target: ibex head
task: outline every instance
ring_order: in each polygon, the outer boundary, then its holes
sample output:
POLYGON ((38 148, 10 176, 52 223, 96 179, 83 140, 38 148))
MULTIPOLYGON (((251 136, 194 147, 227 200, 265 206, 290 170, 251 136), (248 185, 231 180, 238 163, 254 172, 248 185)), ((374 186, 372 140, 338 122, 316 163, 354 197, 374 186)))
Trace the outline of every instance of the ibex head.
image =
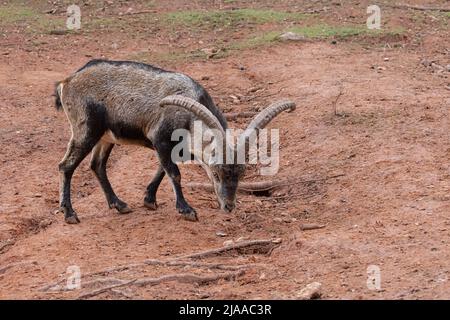
POLYGON ((290 101, 282 101, 274 103, 269 106, 256 115, 244 131, 237 138, 237 144, 234 143, 233 137, 227 134, 226 130, 208 108, 196 101, 190 98, 178 95, 174 95, 161 99, 160 106, 173 105, 181 107, 191 112, 209 128, 212 138, 206 145, 202 144, 201 156, 197 157, 212 183, 219 203, 222 210, 230 212, 235 208, 236 202, 236 194, 239 181, 243 177, 246 168, 245 161, 248 157, 247 149, 249 138, 252 134, 257 134, 259 130, 265 128, 273 118, 285 110, 291 111, 295 110, 296 104, 290 101), (205 153, 202 149, 206 147, 210 151, 205 153))

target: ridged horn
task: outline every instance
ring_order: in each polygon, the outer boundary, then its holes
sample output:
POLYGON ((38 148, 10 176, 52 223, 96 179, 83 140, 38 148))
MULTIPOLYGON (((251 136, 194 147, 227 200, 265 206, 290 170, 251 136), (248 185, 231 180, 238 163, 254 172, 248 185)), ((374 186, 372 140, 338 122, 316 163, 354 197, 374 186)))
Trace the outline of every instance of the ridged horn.
POLYGON ((272 120, 283 111, 288 110, 288 112, 294 111, 297 105, 291 101, 283 100, 274 103, 269 106, 256 115, 247 127, 245 131, 251 131, 257 129, 262 129, 267 126, 270 122, 272 120))
POLYGON ((160 106, 175 105, 193 113, 195 115, 206 124, 209 128, 219 130, 222 134, 225 138, 225 132, 223 128, 218 120, 205 106, 198 102, 190 98, 184 96, 178 95, 173 95, 163 98, 160 102, 160 106))

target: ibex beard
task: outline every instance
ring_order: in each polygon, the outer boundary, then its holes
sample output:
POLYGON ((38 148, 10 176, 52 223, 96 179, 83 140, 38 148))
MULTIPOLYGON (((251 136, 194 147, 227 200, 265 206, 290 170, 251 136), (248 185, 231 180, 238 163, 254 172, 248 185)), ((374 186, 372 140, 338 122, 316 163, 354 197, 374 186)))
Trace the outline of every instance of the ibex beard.
MULTIPOLYGON (((178 129, 183 129, 193 133, 195 129, 195 121, 200 121, 202 128, 214 130, 211 140, 226 141, 226 132, 228 125, 225 118, 205 89, 193 79, 183 74, 164 70, 150 65, 128 61, 93 60, 56 86, 56 109, 63 109, 69 122, 72 135, 65 155, 59 165, 60 177, 60 209, 64 214, 66 223, 79 223, 78 215, 72 207, 71 196, 71 181, 74 171, 85 157, 92 151, 91 167, 100 184, 110 208, 114 208, 120 213, 127 213, 131 211, 130 207, 116 195, 107 177, 106 164, 113 147, 117 144, 135 144, 155 150, 158 156, 159 164, 154 177, 148 185, 143 205, 152 210, 157 210, 156 193, 163 178, 167 175, 174 190, 177 210, 185 219, 194 221, 198 220, 196 210, 190 206, 184 197, 181 186, 181 176, 177 163, 171 156, 178 143, 172 140, 172 134, 178 129)), ((245 171, 245 165, 236 161, 219 161, 215 151, 211 150, 206 158, 202 157, 201 163, 212 182, 222 210, 229 212, 235 208, 238 184, 245 171)), ((288 101, 281 101, 271 105, 257 114, 241 135, 239 141, 245 141, 236 147, 225 143, 221 145, 226 150, 230 149, 237 159, 252 132, 261 130, 274 118, 283 111, 295 110, 295 103, 288 101)), ((198 157, 194 152, 191 156, 198 157)))

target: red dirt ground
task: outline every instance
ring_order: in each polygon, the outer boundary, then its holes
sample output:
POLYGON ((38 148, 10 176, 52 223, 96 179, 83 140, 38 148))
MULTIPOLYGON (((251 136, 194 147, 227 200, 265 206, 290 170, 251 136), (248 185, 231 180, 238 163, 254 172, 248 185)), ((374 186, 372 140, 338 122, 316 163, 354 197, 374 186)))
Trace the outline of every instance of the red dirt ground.
MULTIPOLYGON (((297 110, 292 114, 281 114, 269 127, 280 128, 280 170, 276 178, 300 178, 301 182, 275 190, 270 196, 238 195, 238 209, 229 215, 220 211, 213 195, 185 188, 186 199, 198 210, 200 222, 194 223, 180 219, 174 208, 174 197, 169 183, 165 178, 158 193, 160 207, 155 213, 143 207, 144 191, 156 168, 155 154, 149 150, 132 146, 116 146, 109 161, 108 174, 117 194, 135 210, 129 215, 119 215, 109 209, 99 186, 85 160, 76 172, 72 185, 73 204, 81 220, 79 225, 66 225, 58 212, 58 163, 63 156, 70 135, 66 116, 53 109, 53 85, 94 57, 123 59, 155 42, 169 41, 158 33, 135 38, 131 33, 117 31, 69 35, 30 35, 11 25, 0 30, 0 178, 0 299, 74 299, 91 290, 83 285, 96 277, 83 278, 88 273, 151 259, 164 259, 223 246, 224 241, 282 238, 282 243, 268 255, 254 253, 207 258, 204 262, 218 262, 230 265, 255 264, 238 278, 205 284, 182 283, 171 281, 152 286, 129 286, 96 295, 97 299, 294 299, 299 291, 312 281, 322 283, 322 299, 450 299, 450 251, 450 145, 448 108, 450 104, 450 71, 438 72, 420 63, 425 57, 443 66, 450 64, 449 27, 428 17, 434 13, 392 9, 387 16, 390 24, 407 28, 405 37, 347 40, 331 44, 330 39, 296 43, 281 43, 235 52, 225 58, 159 63, 163 67, 186 73, 202 83, 225 111, 253 110, 281 97, 297 101, 297 110), (67 277, 66 268, 78 265, 82 271, 82 289, 68 291, 43 291, 42 287, 67 277), (367 286, 367 267, 377 265, 381 272, 381 290, 369 290, 367 286), (303 223, 325 224, 325 228, 307 231, 300 230, 303 223), (412 17, 417 15, 426 19, 420 26, 412 17), (242 103, 234 103, 230 95, 241 97, 242 103)), ((180 273, 211 275, 224 271, 205 268, 170 266, 140 266, 103 274, 96 278, 134 279, 180 273)), ((345 1, 334 10, 323 13, 322 19, 340 18, 365 21, 366 2, 345 1)), ((183 166, 182 181, 206 181, 206 175, 196 166, 183 166)), ((157 4, 154 10, 164 12, 184 8, 189 5, 180 1, 173 5, 157 4)), ((108 13, 123 10, 127 5, 118 1, 106 8, 108 13)), ((190 8, 213 7, 202 2, 190 4, 190 8)), ((192 49, 198 39, 181 39, 192 49)), ((245 180, 260 180, 251 169, 245 180)), ((246 120, 229 123, 234 127, 244 127, 246 120)), ((285 9, 291 4, 287 1, 278 5, 285 9)), ((301 4, 292 11, 303 11, 301 4)))

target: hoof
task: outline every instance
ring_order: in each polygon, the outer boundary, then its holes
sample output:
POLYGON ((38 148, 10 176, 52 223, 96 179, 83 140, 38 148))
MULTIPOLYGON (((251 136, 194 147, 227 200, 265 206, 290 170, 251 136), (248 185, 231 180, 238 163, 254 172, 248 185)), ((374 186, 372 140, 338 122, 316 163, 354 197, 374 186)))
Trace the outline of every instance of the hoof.
POLYGON ((148 202, 144 200, 144 206, 149 209, 153 211, 157 210, 158 206, 156 202, 148 202))
POLYGON ((76 215, 72 215, 72 216, 65 217, 65 222, 69 224, 76 224, 80 223, 80 221, 76 215))
POLYGON ((181 214, 184 219, 185 220, 195 222, 199 221, 198 220, 197 214, 194 212, 190 213, 183 213, 181 214))
POLYGON ((133 211, 132 210, 126 203, 125 203, 121 201, 120 202, 114 203, 111 206, 110 204, 110 208, 114 208, 119 212, 117 213, 123 214, 127 214, 133 211))
POLYGON ((185 220, 192 221, 198 221, 198 218, 195 209, 192 208, 188 206, 188 207, 183 208, 179 208, 178 210, 181 215, 185 220))
POLYGON ((130 207, 126 206, 122 208, 116 208, 117 210, 120 214, 127 214, 132 212, 132 209, 130 207))

